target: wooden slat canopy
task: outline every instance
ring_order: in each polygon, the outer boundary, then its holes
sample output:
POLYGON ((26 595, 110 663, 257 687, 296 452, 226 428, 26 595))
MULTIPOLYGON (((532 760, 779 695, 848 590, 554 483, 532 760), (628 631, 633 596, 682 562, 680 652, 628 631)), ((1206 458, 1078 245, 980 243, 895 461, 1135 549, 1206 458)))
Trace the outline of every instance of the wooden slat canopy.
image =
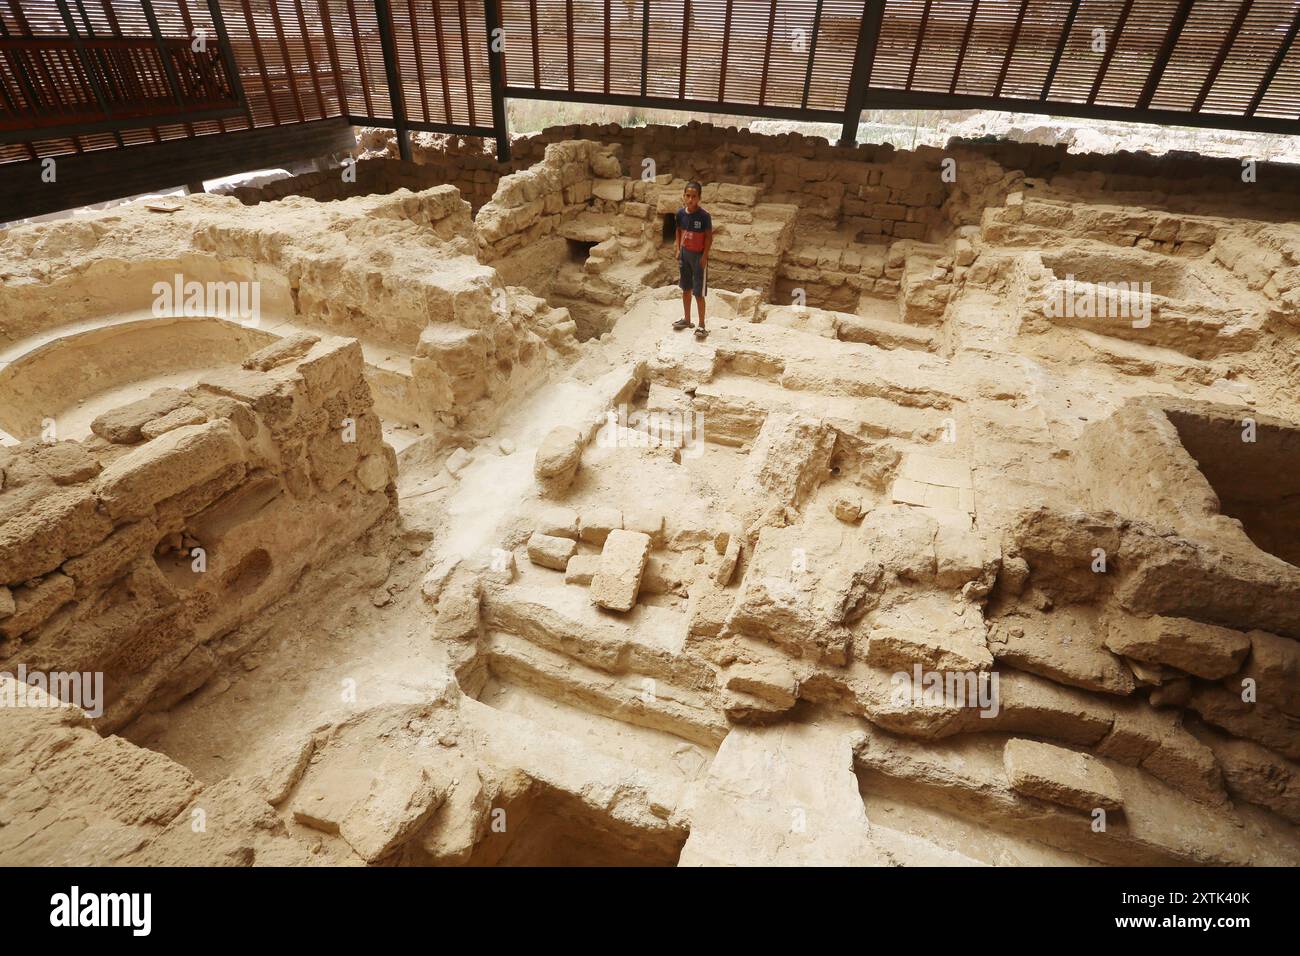
POLYGON ((836 122, 852 142, 863 109, 981 108, 1285 133, 1300 133, 1300 0, 420 0, 0 0, 0 162, 343 117, 364 124, 410 129, 494 136, 505 155, 505 98, 553 99, 836 122), (207 55, 188 52, 200 30, 209 42, 207 55))

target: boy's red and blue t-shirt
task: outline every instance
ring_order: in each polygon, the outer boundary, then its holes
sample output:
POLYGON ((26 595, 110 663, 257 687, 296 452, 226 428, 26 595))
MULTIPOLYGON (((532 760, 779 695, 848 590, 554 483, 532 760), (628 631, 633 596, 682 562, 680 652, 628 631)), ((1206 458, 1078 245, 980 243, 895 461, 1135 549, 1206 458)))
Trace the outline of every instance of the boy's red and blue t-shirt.
POLYGON ((677 226, 682 232, 681 248, 694 252, 703 252, 705 248, 705 234, 713 228, 710 214, 700 206, 693 212, 689 212, 682 206, 677 213, 677 226))

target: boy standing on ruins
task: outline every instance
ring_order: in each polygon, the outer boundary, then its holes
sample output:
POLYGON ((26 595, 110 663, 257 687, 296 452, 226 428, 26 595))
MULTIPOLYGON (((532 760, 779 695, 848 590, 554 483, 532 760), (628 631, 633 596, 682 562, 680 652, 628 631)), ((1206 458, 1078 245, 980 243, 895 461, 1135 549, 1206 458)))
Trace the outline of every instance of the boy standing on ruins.
POLYGON ((713 238, 711 215, 699 205, 701 185, 693 181, 687 184, 684 193, 684 205, 676 213, 675 255, 679 264, 679 285, 682 290, 684 317, 673 324, 673 328, 679 330, 691 327, 691 299, 693 294, 698 309, 700 323, 694 332, 697 337, 704 338, 708 333, 705 323, 705 301, 708 258, 713 238))

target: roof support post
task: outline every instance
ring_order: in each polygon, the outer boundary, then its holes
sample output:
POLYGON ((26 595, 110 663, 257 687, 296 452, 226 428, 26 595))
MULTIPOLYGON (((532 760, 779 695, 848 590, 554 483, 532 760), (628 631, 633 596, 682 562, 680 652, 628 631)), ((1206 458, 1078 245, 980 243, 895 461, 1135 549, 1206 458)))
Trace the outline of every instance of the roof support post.
POLYGON ((400 85, 400 73, 398 68, 396 48, 392 30, 392 14, 389 0, 375 0, 376 16, 385 68, 386 78, 400 158, 405 161, 412 160, 403 91, 400 85))
POLYGON ((504 32, 497 0, 485 0, 484 5, 488 46, 488 61, 494 134, 498 162, 505 163, 510 160, 509 132, 504 93, 504 32))
POLYGON ((851 146, 855 144, 862 113, 867 104, 869 84, 885 6, 885 0, 866 0, 861 22, 852 72, 847 95, 839 146, 851 146))

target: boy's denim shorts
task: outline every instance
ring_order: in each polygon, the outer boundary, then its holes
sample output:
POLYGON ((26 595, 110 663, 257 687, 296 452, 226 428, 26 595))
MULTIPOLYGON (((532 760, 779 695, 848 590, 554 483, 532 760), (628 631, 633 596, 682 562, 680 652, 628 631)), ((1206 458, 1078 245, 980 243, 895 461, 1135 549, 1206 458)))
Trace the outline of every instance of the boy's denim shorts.
POLYGON ((680 249, 679 286, 683 291, 693 291, 695 296, 703 297, 705 293, 705 267, 701 260, 703 253, 680 249))

